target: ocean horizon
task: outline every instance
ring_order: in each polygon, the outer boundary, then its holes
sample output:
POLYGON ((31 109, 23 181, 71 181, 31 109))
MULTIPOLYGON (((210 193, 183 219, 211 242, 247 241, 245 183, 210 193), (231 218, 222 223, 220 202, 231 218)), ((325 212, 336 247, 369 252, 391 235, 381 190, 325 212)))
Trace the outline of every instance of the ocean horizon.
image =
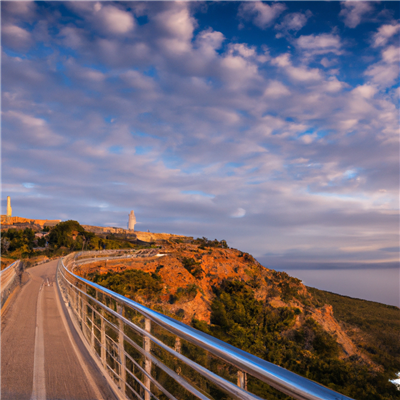
POLYGON ((329 269, 303 268, 304 269, 295 268, 281 267, 274 267, 275 270, 287 272, 291 276, 301 279, 306 286, 308 286, 342 295, 400 307, 400 273, 399 268, 369 268, 329 269))

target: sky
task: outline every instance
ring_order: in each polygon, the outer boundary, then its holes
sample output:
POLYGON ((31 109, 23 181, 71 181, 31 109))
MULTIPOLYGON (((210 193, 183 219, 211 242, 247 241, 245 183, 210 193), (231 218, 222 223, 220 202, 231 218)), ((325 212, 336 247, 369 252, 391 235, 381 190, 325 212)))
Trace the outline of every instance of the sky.
POLYGON ((228 245, 253 254, 264 266, 278 269, 332 271, 359 270, 360 283, 370 270, 392 271, 379 287, 398 299, 399 280, 393 279, 393 270, 398 271, 399 249, 399 51, 400 29, 398 2, 94 2, 1 2, 2 154, 2 209, 4 214, 7 196, 11 196, 14 215, 30 218, 77 220, 82 224, 127 227, 128 214, 133 208, 137 219, 136 229, 228 240, 228 245))

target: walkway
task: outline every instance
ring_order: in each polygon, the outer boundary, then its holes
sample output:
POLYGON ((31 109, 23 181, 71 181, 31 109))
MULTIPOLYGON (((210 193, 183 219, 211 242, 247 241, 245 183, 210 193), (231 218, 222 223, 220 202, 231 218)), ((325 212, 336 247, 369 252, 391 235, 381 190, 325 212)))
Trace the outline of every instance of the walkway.
POLYGON ((55 276, 57 261, 53 261, 27 270, 29 274, 29 280, 14 299, 2 319, 1 334, 1 400, 43 400, 47 399, 78 400, 115 400, 116 398, 110 389, 106 380, 93 361, 73 327, 57 289, 55 281, 55 276))

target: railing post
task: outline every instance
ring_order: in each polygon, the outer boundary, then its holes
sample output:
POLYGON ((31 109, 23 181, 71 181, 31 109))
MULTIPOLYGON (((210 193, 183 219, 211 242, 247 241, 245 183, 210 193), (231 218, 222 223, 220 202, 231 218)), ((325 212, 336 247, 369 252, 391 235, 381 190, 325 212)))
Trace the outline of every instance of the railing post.
POLYGON ((95 338, 94 333, 94 328, 95 322, 94 317, 95 313, 92 304, 91 309, 91 322, 92 320, 91 327, 91 346, 93 350, 95 349, 94 345, 95 341, 94 343, 95 338))
MULTIPOLYGON (((181 339, 178 337, 177 336, 175 340, 175 344, 174 348, 176 352, 181 353, 181 339)), ((182 367, 178 366, 175 372, 179 375, 181 375, 181 368, 182 367)))
MULTIPOLYGON (((125 394, 126 388, 125 389, 126 375, 126 361, 124 347, 124 323, 120 318, 119 321, 119 338, 118 342, 119 346, 119 354, 121 362, 120 367, 121 368, 120 373, 120 387, 123 394, 125 394)), ((123 307, 119 304, 117 304, 118 313, 122 316, 124 316, 124 311, 123 307)))
POLYGON ((78 292, 75 288, 73 289, 75 294, 74 299, 75 312, 78 318, 78 323, 80 322, 79 319, 81 318, 80 314, 79 305, 79 294, 78 292))
MULTIPOLYGON (((101 322, 100 326, 101 336, 101 360, 104 368, 107 372, 106 352, 106 339, 105 326, 104 311, 101 307, 101 322)), ((98 297, 98 293, 99 294, 96 290, 96 298, 101 302, 98 297)))
MULTIPOLYGON (((144 341, 144 349, 145 351, 150 353, 151 349, 151 341, 149 337, 145 336, 144 341)), ((146 358, 145 361, 145 371, 150 375, 151 375, 151 371, 152 363, 150 359, 146 358)), ((145 376, 144 379, 144 384, 146 388, 150 391, 151 387, 151 381, 149 377, 145 376)), ((151 330, 151 320, 147 318, 145 318, 145 330, 148 332, 152 331, 151 330)), ((145 395, 144 399, 146 400, 150 400, 150 393, 147 391, 145 391, 145 395)))
MULTIPOLYGON (((82 331, 85 337, 87 337, 87 333, 86 335, 87 329, 87 307, 86 296, 83 294, 81 294, 81 307, 82 327, 82 331)), ((85 294, 87 289, 86 286, 85 284, 82 288, 82 290, 85 294)))
POLYGON ((237 386, 245 390, 247 390, 247 373, 242 371, 238 371, 237 376, 238 374, 237 381, 237 386))
POLYGON ((175 344, 175 351, 179 353, 181 353, 181 339, 178 337, 176 337, 175 344))

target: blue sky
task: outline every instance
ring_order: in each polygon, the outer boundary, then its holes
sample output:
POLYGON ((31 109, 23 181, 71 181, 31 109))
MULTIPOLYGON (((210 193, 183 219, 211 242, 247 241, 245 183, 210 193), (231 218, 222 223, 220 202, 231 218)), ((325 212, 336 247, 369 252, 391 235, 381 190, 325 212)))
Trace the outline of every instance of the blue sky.
POLYGON ((296 267, 328 265, 389 265, 398 260, 399 126, 399 11, 398 2, 295 2, 2 2, 2 208, 8 194, 12 199, 14 214, 25 217, 75 219, 84 224, 126 226, 130 209, 137 215, 137 229, 226 239, 229 245, 250 252, 266 266, 296 267))

